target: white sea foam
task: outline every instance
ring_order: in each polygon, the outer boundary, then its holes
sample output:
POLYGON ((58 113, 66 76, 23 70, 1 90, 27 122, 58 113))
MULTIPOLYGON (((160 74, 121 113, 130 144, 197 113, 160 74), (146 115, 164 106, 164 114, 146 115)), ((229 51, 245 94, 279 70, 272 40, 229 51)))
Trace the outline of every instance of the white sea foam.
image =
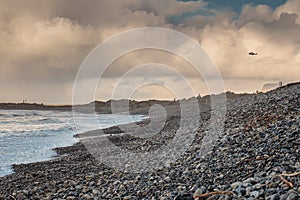
POLYGON ((0 176, 3 176, 12 173, 11 165, 14 164, 35 162, 48 160, 55 155, 53 148, 72 145, 79 140, 72 136, 77 133, 101 128, 105 128, 117 125, 114 119, 118 118, 122 119, 122 123, 126 123, 136 121, 140 121, 145 118, 145 116, 137 115, 130 117, 125 117, 121 115, 103 114, 96 114, 98 124, 95 124, 95 114, 83 114, 77 115, 82 122, 80 127, 75 127, 71 112, 45 111, 4 110, 0 110, 0 176))

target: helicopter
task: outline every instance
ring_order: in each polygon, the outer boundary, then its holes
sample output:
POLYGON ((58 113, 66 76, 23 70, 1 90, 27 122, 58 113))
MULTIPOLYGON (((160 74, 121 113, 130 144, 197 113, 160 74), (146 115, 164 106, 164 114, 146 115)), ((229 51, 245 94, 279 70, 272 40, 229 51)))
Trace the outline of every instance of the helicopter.
POLYGON ((254 52, 249 52, 249 55, 254 56, 259 54, 254 52))

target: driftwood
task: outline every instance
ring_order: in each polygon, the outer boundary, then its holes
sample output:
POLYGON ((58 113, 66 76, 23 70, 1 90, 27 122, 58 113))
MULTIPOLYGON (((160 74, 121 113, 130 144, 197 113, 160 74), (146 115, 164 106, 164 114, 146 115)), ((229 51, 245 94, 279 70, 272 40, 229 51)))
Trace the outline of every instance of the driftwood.
POLYGON ((199 198, 207 197, 212 195, 225 194, 233 195, 234 193, 230 191, 214 191, 216 192, 211 192, 203 194, 197 196, 193 196, 194 199, 199 198))
POLYGON ((277 175, 277 177, 291 188, 293 187, 293 184, 285 179, 282 175, 277 175))
POLYGON ((290 173, 292 174, 284 173, 280 175, 290 177, 300 175, 300 172, 296 172, 294 173, 290 173))
POLYGON ((294 186, 293 183, 290 182, 283 177, 283 176, 290 177, 296 176, 300 175, 300 172, 296 172, 292 173, 288 174, 290 173, 283 173, 279 175, 275 176, 277 177, 282 181, 288 186, 291 188, 295 187, 294 186))
POLYGON ((290 177, 296 176, 300 175, 300 172, 296 172, 294 173, 290 173, 292 174, 287 173, 283 173, 279 175, 277 175, 278 178, 291 188, 295 187, 294 186, 293 183, 290 182, 283 177, 283 176, 290 177))

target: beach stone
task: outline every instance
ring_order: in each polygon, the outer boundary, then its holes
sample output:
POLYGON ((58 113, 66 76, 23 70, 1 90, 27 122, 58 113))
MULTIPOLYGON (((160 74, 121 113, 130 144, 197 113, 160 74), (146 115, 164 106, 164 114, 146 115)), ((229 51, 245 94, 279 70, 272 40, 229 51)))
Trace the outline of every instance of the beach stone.
POLYGON ((176 200, 193 200, 194 199, 192 195, 189 193, 183 193, 178 195, 173 199, 176 200))
POLYGON ((130 195, 126 196, 122 199, 124 200, 128 200, 132 199, 132 196, 130 195))
POLYGON ((93 189, 92 192, 95 196, 96 195, 100 193, 99 190, 95 189, 93 189))
POLYGON ((195 192, 198 188, 198 184, 195 184, 195 186, 194 184, 190 190, 191 192, 195 192))
POLYGON ((177 188, 177 192, 180 193, 184 192, 186 189, 186 187, 182 185, 179 185, 177 188))
POLYGON ((76 187, 75 185, 75 189, 80 191, 82 188, 82 186, 81 185, 77 185, 76 187))
POLYGON ((300 198, 300 197, 297 193, 291 192, 290 194, 289 192, 287 199, 285 200, 299 200, 300 198))
POLYGON ((271 195, 267 197, 266 196, 266 200, 280 200, 280 195, 276 194, 272 194, 274 195, 271 195))
POLYGON ((29 192, 30 191, 26 190, 21 191, 26 195, 30 194, 29 193, 29 192))
POLYGON ((89 187, 88 189, 85 185, 82 190, 83 193, 87 193, 89 191, 89 187))
POLYGON ((160 200, 168 200, 168 198, 166 197, 160 197, 160 200))
POLYGON ((241 197, 246 195, 246 189, 242 187, 239 187, 235 189, 236 194, 237 192, 238 197, 241 197))
POLYGON ((63 188, 62 188, 58 190, 57 193, 63 193, 67 190, 63 188))
POLYGON ((253 188, 256 189, 260 189, 262 186, 262 184, 258 183, 254 185, 253 188))
POLYGON ((252 197, 256 199, 259 197, 259 192, 257 191, 252 191, 251 193, 250 191, 250 195, 249 193, 250 197, 252 197))
POLYGON ((230 185, 230 186, 232 189, 236 189, 236 188, 241 186, 244 184, 241 182, 235 182, 230 185))
POLYGON ((248 196, 251 192, 252 190, 253 192, 253 188, 251 187, 246 187, 246 193, 248 196))
POLYGON ((16 196, 16 199, 25 199, 26 197, 23 193, 19 193, 13 196, 16 196))
POLYGON ((141 176, 137 175, 139 176, 136 176, 135 180, 138 181, 142 180, 141 179, 141 176))
POLYGON ((71 191, 71 193, 70 191, 68 195, 73 196, 78 196, 78 193, 74 191, 71 191))
POLYGON ((94 180, 93 182, 92 180, 89 184, 90 186, 94 186, 95 184, 94 180))
POLYGON ((87 200, 91 199, 91 196, 89 194, 84 194, 80 197, 84 199, 89 199, 87 200))
POLYGON ((194 192, 193 196, 194 198, 203 194, 203 190, 199 188, 194 192))
MULTIPOLYGON (((119 185, 121 182, 118 180, 117 180, 113 182, 113 185, 119 185)), ((126 184, 125 182, 124 184, 126 184)))
POLYGON ((169 182, 171 181, 171 178, 168 176, 164 178, 164 181, 169 182))

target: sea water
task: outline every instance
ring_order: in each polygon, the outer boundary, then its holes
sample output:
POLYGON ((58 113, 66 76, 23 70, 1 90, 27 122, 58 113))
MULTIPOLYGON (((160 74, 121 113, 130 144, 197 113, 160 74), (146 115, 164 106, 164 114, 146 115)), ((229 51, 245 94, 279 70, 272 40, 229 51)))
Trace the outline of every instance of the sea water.
POLYGON ((105 128, 117 125, 116 121, 121 124, 140 121, 146 118, 145 116, 139 115, 135 115, 124 117, 124 115, 110 114, 92 114, 76 113, 76 120, 74 121, 72 112, 48 111, 24 110, 0 110, 0 176, 4 176, 13 173, 12 164, 29 163, 49 160, 56 155, 52 148, 74 145, 79 139, 73 138, 74 134, 101 128, 105 128), (80 120, 80 125, 74 122, 80 120))

